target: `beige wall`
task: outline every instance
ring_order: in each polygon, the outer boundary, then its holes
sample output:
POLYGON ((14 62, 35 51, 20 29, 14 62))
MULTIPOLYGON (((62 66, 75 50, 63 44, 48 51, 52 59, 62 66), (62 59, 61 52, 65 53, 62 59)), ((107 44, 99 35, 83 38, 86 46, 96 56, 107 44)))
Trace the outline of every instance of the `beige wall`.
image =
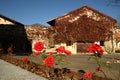
POLYGON ((107 53, 111 53, 114 49, 115 51, 116 45, 115 41, 113 41, 113 47, 112 45, 112 41, 111 40, 109 41, 105 41, 104 44, 104 48, 107 53))
POLYGON ((9 22, 11 21, 5 20, 5 19, 0 17, 0 24, 9 24, 13 25, 15 23, 9 22))
MULTIPOLYGON (((68 50, 72 52, 72 54, 77 54, 77 42, 73 43, 73 45, 69 46, 66 45, 66 43, 63 43, 55 45, 55 49, 56 48, 60 46, 64 46, 66 50, 68 50)), ((104 51, 104 53, 107 53, 105 54, 110 53, 111 53, 113 49, 111 39, 110 41, 106 41, 104 42, 104 46, 102 46, 102 47, 104 51)), ((114 44, 114 48, 116 48, 117 47, 115 41, 114 44)), ((100 44, 100 42, 96 42, 94 43, 100 44)))

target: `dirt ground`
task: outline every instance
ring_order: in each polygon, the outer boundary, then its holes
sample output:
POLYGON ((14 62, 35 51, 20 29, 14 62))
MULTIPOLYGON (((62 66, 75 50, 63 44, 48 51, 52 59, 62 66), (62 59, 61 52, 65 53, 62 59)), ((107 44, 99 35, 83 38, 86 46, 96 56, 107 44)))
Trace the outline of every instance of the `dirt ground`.
MULTIPOLYGON (((55 67, 62 68, 67 68, 73 71, 81 71, 79 70, 90 71, 95 72, 95 71, 98 66, 93 58, 92 58, 89 60, 87 59, 91 56, 88 54, 81 54, 77 55, 72 55, 67 57, 65 61, 66 62, 59 65, 55 65, 55 67)), ((104 67, 103 65, 103 71, 104 69, 105 73, 109 79, 110 78, 117 80, 120 80, 119 78, 120 76, 120 54, 106 54, 104 55, 103 55, 101 59, 103 63, 104 62, 106 64, 110 65, 110 67, 104 67)), ((41 59, 40 61, 40 56, 36 57, 32 56, 28 56, 29 60, 30 60, 36 63, 41 64, 42 64, 41 59)), ((23 56, 21 56, 13 55, 13 57, 21 59, 23 56)), ((98 76, 100 76, 104 77, 105 76, 101 73, 97 73, 98 76)))

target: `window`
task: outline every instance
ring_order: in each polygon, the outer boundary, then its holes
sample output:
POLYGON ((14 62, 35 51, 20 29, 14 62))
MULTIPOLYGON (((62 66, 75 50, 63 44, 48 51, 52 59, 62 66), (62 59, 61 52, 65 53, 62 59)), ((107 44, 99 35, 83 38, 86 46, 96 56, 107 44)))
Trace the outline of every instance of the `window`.
POLYGON ((66 42, 67 47, 68 46, 71 46, 73 44, 71 43, 73 42, 70 41, 66 42))

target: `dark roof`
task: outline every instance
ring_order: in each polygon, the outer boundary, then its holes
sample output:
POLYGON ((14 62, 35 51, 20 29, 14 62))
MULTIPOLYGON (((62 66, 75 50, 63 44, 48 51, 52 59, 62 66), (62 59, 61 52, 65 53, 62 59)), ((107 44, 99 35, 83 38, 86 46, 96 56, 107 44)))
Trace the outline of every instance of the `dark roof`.
POLYGON ((1 17, 14 23, 18 25, 23 25, 21 26, 25 25, 21 23, 9 18, 1 14, 0 13, 0 17, 1 17))
POLYGON ((79 8, 69 12, 61 16, 59 16, 56 18, 49 20, 47 23, 53 26, 55 20, 60 19, 58 18, 65 17, 67 15, 74 14, 75 13, 79 13, 77 12, 84 8, 86 8, 92 10, 92 11, 97 13, 101 15, 102 15, 102 16, 107 18, 115 23, 117 22, 116 19, 113 18, 103 13, 99 12, 99 11, 92 8, 86 5, 84 6, 83 6, 79 8))

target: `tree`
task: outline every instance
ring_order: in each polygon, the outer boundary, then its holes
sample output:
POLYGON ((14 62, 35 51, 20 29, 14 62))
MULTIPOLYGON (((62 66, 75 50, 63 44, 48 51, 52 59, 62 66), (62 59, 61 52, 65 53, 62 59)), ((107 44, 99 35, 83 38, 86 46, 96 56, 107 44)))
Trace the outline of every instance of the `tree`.
POLYGON ((109 0, 108 4, 106 5, 109 6, 113 6, 120 7, 120 0, 109 0))

